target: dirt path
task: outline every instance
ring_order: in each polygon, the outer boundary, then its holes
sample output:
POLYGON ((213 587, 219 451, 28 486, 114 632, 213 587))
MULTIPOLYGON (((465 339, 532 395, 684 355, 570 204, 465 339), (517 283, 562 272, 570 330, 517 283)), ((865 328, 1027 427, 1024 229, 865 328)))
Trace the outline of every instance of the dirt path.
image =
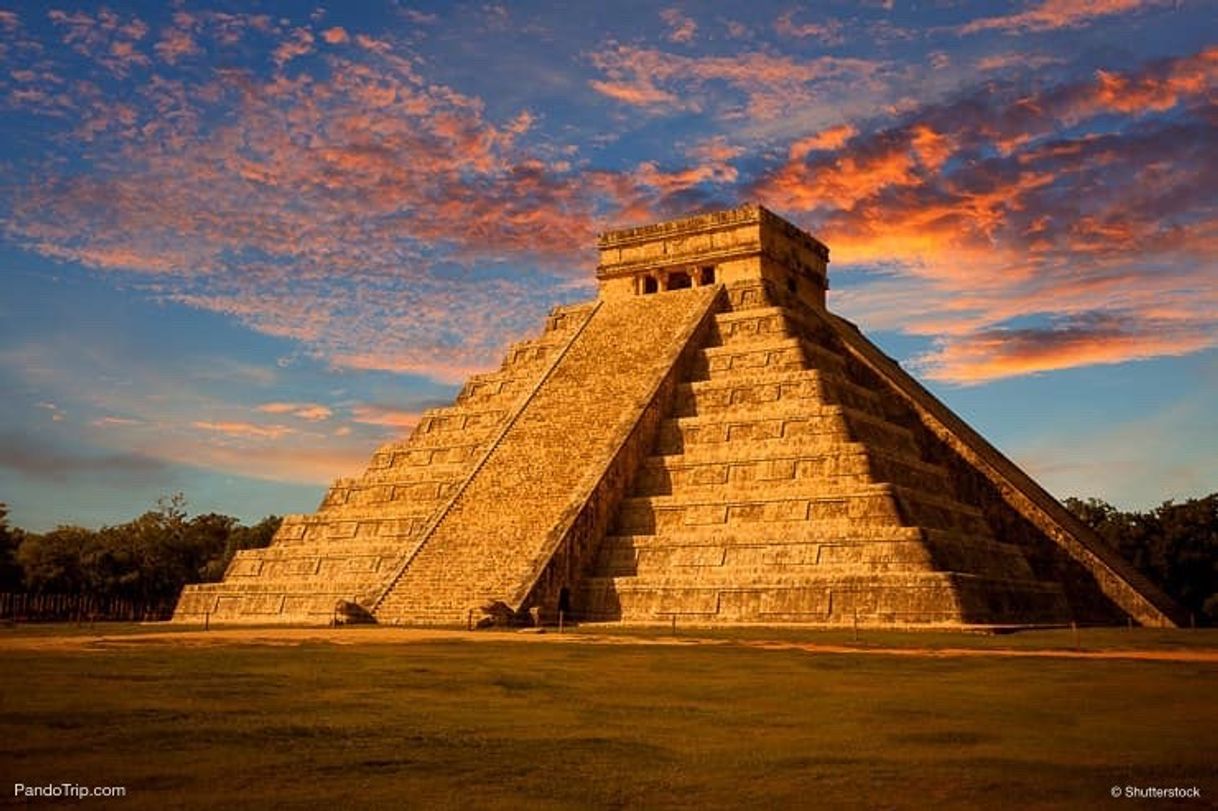
POLYGON ((1218 650, 1080 650, 1058 649, 885 647, 757 640, 720 639, 689 636, 600 635, 580 632, 540 633, 475 632, 437 629, 369 627, 346 628, 221 628, 210 630, 174 630, 112 635, 99 634, 10 636, 0 632, 0 651, 64 652, 127 649, 155 646, 188 647, 211 647, 241 645, 266 646, 297 646, 307 644, 363 645, 372 644, 402 645, 441 641, 488 642, 531 644, 680 645, 736 646, 765 650, 793 650, 816 654, 840 654, 902 656, 920 658, 995 657, 1127 660, 1177 662, 1218 663, 1218 650))

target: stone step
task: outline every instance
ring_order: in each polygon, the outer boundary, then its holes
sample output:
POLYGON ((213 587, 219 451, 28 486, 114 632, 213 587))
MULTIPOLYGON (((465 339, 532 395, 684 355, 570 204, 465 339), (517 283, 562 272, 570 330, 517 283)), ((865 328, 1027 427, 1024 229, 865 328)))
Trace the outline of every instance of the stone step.
MULTIPOLYGON (((864 444, 838 434, 824 433, 786 439, 779 437, 774 439, 727 442, 708 442, 691 444, 687 447, 671 449, 660 447, 646 460, 647 464, 670 462, 680 465, 696 465, 714 463, 748 462, 788 456, 799 457, 813 457, 829 455, 863 453, 868 449, 864 444)), ((678 446, 682 445, 678 431, 677 442, 669 444, 678 446)), ((909 455, 900 457, 917 460, 916 456, 909 455)))
POLYGON ((344 544, 324 543, 275 544, 262 548, 239 550, 232 560, 257 561, 315 560, 321 558, 337 560, 358 557, 390 557, 399 556, 412 547, 411 537, 380 539, 344 544))
POLYGON ((654 586, 625 579, 608 578, 585 582, 574 595, 577 619, 588 621, 730 623, 806 622, 819 624, 952 625, 970 624, 974 615, 985 624, 1031 624, 1050 621, 1061 615, 1064 598, 1058 586, 1041 582, 972 577, 953 573, 898 573, 869 573, 861 576, 837 575, 809 578, 797 583, 781 583, 736 587, 730 584, 698 586, 654 586))
POLYGON ((916 525, 931 528, 953 530, 971 534, 988 535, 992 532, 981 511, 975 506, 959 501, 949 494, 941 494, 900 484, 890 484, 901 506, 901 512, 907 522, 916 525))
POLYGON ((421 468, 437 465, 469 466, 480 455, 485 447, 485 441, 452 441, 445 445, 437 443, 427 445, 404 440, 390 448, 384 447, 375 454, 368 469, 369 473, 381 470, 401 470, 407 468, 421 468))
POLYGON ((511 413, 506 406, 455 405, 424 410, 414 431, 415 434, 425 434, 437 431, 462 431, 469 429, 500 426, 511 413))
POLYGON ((708 491, 691 494, 632 496, 622 500, 616 525, 630 534, 661 533, 671 528, 691 525, 738 524, 815 521, 844 518, 865 521, 952 530, 988 536, 991 532, 978 508, 948 498, 886 483, 867 485, 850 484, 832 492, 826 485, 810 488, 803 482, 789 481, 764 490, 725 493, 708 491))
POLYGON ((783 309, 778 307, 758 307, 747 311, 723 312, 715 315, 710 339, 716 346, 736 346, 760 340, 782 339, 798 337, 797 329, 783 309))
POLYGON ((842 405, 849 406, 880 416, 884 414, 878 394, 849 382, 831 372, 816 370, 797 370, 775 371, 763 370, 722 379, 716 379, 686 383, 678 387, 675 395, 672 416, 684 417, 719 413, 746 406, 764 409, 779 403, 795 402, 802 405, 842 405))
POLYGON ((623 545, 636 549, 694 545, 747 546, 760 543, 768 545, 820 543, 825 544, 850 544, 920 542, 926 537, 924 529, 891 524, 866 525, 847 519, 839 519, 834 521, 792 523, 770 527, 773 532, 757 533, 755 527, 729 527, 721 524, 684 526, 662 534, 644 533, 606 535, 601 548, 623 545))
POLYGON ((356 595, 337 589, 303 592, 290 590, 251 592, 242 592, 227 588, 225 583, 186 586, 174 615, 174 622, 201 622, 259 624, 328 624, 335 618, 338 601, 354 601, 356 595))
POLYGON ((751 342, 739 346, 729 345, 707 347, 694 354, 689 372, 692 380, 727 379, 737 375, 751 374, 760 371, 782 371, 812 369, 820 369, 839 374, 844 372, 846 360, 836 352, 811 343, 801 338, 776 338, 751 342))
POLYGON ((887 482, 904 484, 932 492, 953 492, 945 469, 918 461, 908 461, 876 452, 863 450, 862 446, 848 446, 828 453, 792 453, 783 448, 774 449, 768 454, 753 453, 752 458, 738 458, 728 461, 691 461, 684 456, 649 457, 640 467, 633 484, 631 495, 671 495, 675 493, 691 496, 701 494, 726 496, 733 493, 765 490, 786 482, 825 483, 831 490, 887 482))
POLYGON ((322 503, 322 510, 359 508, 386 505, 401 506, 412 514, 419 514, 435 509, 437 505, 450 497, 461 481, 428 481, 393 483, 369 483, 358 481, 348 486, 330 488, 322 503))
POLYGON ((657 443, 657 454, 664 455, 683 453, 686 447, 703 444, 802 439, 811 436, 826 436, 875 444, 914 456, 920 455, 913 434, 908 429, 845 406, 823 405, 813 408, 774 404, 763 409, 738 408, 721 413, 692 417, 673 417, 661 422, 657 443))
POLYGON ((904 572, 896 573, 869 573, 864 575, 832 574, 781 583, 759 583, 745 588, 727 582, 683 586, 644 583, 630 578, 600 578, 583 582, 574 596, 577 616, 586 619, 615 619, 627 622, 677 618, 733 622, 801 619, 812 622, 852 622, 855 616, 904 616, 925 621, 959 622, 959 609, 950 575, 931 572, 904 572))
MULTIPOLYGON (((487 424, 468 428, 442 426, 424 432, 416 431, 409 437, 409 446, 411 450, 426 449, 445 452, 472 446, 478 449, 484 448, 497 434, 501 428, 501 424, 487 424)), ((465 454, 458 452, 440 458, 444 461, 455 461, 466 458, 475 454, 465 454)))
POLYGON ((358 487, 386 485, 444 484, 461 481, 468 474, 472 466, 467 463, 449 463, 447 464, 409 465, 371 469, 359 477, 345 480, 347 487, 358 487))
POLYGON ((415 515, 386 514, 384 509, 372 511, 341 513, 320 513, 308 516, 302 521, 285 522, 276 533, 272 546, 317 543, 345 545, 382 541, 393 542, 413 536, 425 526, 430 513, 415 515))
POLYGON ((890 539, 863 539, 840 537, 830 540, 800 541, 789 539, 768 542, 736 538, 719 543, 675 539, 662 536, 615 536, 605 539, 593 574, 599 576, 635 576, 683 573, 687 576, 701 578, 704 572, 721 569, 746 572, 822 570, 826 567, 857 568, 862 570, 910 567, 921 569, 1028 578, 1033 575, 1019 547, 980 536, 949 541, 940 535, 924 532, 918 537, 890 539))
POLYGON ((722 307, 722 312, 736 313, 773 308, 782 305, 786 300, 782 292, 775 290, 768 282, 759 279, 733 283, 726 286, 726 301, 722 307))
POLYGON ((544 329, 545 334, 558 333, 570 333, 579 327, 595 307, 595 302, 581 302, 569 305, 560 305, 552 308, 546 319, 544 329))
MULTIPOLYGON (((497 405, 510 408, 519 398, 536 380, 537 374, 527 375, 519 372, 500 369, 492 372, 476 374, 469 377, 455 399, 455 405, 461 406, 478 407, 497 405)), ((540 372, 540 365, 536 371, 540 372)))
POLYGON ((570 340, 570 336, 564 332, 556 332, 537 338, 523 340, 511 343, 507 348, 502 366, 503 370, 519 371, 523 373, 524 369, 547 363, 552 359, 554 353, 561 350, 570 340))
POLYGON ((831 495, 805 491, 783 496, 765 496, 758 494, 733 496, 730 501, 711 499, 702 501, 671 496, 650 496, 630 497, 623 500, 617 516, 617 530, 619 534, 661 534, 676 528, 705 525, 733 526, 800 523, 844 519, 899 525, 903 523, 892 490, 885 485, 873 485, 831 495))

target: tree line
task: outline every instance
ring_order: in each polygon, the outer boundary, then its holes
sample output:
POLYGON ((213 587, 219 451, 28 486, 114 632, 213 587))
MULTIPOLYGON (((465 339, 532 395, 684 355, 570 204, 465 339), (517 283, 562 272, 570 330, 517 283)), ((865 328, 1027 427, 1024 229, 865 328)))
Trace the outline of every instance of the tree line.
MULTIPOLYGON (((248 527, 233 517, 214 513, 187 516, 185 498, 179 494, 159 500, 155 508, 128 522, 95 530, 65 525, 44 533, 31 533, 9 526, 7 505, 0 503, 0 594, 47 595, 78 595, 112 604, 117 600, 127 604, 171 606, 185 584, 219 581, 237 550, 268 546, 282 519, 271 515, 248 527)), ((1067 498, 1065 505, 1113 548, 1190 612, 1199 623, 1218 624, 1218 497, 1218 493, 1180 503, 1169 501, 1148 511, 1123 511, 1100 499, 1067 498)))
POLYGON ((1201 624, 1218 625, 1218 492, 1208 496, 1179 503, 1168 501, 1153 509, 1145 511, 1123 511, 1097 498, 1082 499, 1070 498, 1063 503, 1078 517, 1094 529, 1100 538, 1173 598, 1201 624))
MULTIPOLYGON (((268 546, 282 519, 271 515, 248 527, 232 516, 211 513, 188 516, 185 498, 180 494, 159 500, 155 508, 128 522, 95 530, 66 524, 44 533, 27 532, 9 525, 7 505, 0 504, 0 594, 17 594, 37 598, 55 594, 89 598, 91 606, 122 606, 124 611, 133 611, 132 606, 171 608, 184 584, 219 581, 237 550, 268 546)), ((27 599, 21 605, 59 605, 51 600, 32 602, 27 599)))

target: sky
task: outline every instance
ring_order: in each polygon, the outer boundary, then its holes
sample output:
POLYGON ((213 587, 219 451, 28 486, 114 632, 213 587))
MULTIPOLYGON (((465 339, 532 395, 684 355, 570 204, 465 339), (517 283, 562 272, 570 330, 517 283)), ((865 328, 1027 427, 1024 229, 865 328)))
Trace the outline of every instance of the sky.
POLYGON ((0 1, 0 497, 18 527, 118 524, 180 490, 192 512, 218 511, 245 519, 314 510, 331 479, 360 474, 378 444, 405 436, 422 411, 451 402, 466 375, 497 367, 508 342, 537 334, 550 307, 593 297, 597 232, 756 201, 821 238, 831 249, 829 309, 848 318, 1056 496, 1097 496, 1129 510, 1218 491, 1218 3, 1213 0, 1081 0, 685 3, 69 3, 0 1))

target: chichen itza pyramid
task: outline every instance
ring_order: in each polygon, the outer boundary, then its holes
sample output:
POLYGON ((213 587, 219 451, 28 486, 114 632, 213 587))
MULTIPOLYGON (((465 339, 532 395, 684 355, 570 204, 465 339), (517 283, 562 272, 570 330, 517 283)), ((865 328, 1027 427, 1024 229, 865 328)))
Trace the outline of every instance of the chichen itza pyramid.
POLYGON ((426 412, 409 437, 378 449, 362 477, 336 481, 315 514, 287 516, 269 548, 239 552, 220 583, 188 586, 179 600, 175 621, 328 624, 339 616, 393 624, 450 624, 552 621, 561 609, 567 620, 697 624, 723 623, 991 627, 1125 623, 1175 625, 1175 605, 1033 481, 843 319, 826 310, 828 250, 823 244, 759 205, 605 233, 599 238, 598 298, 551 311, 541 336, 512 345, 498 371, 472 376, 451 406, 426 412))

